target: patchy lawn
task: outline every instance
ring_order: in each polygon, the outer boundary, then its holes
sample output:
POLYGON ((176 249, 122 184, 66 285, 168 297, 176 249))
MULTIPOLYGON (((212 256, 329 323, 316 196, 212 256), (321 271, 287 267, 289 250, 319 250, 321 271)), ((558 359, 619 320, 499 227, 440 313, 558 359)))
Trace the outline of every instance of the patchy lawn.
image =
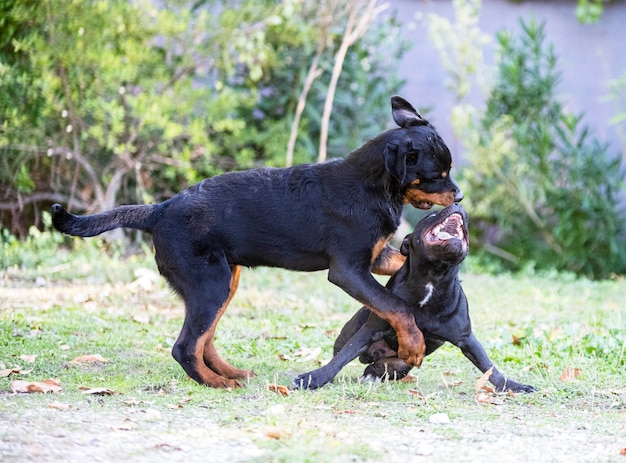
POLYGON ((288 386, 297 374, 314 368, 331 358, 334 336, 359 305, 326 281, 325 273, 301 274, 269 269, 244 270, 240 290, 217 330, 217 347, 223 356, 237 366, 252 369, 258 374, 239 391, 209 390, 190 381, 169 353, 182 323, 183 307, 157 274, 151 259, 80 258, 58 255, 50 266, 41 264, 24 269, 8 268, 0 277, 0 462, 164 461, 317 461, 454 462, 497 461, 626 462, 626 281, 593 282, 562 277, 462 275, 475 331, 499 369, 518 381, 537 386, 536 394, 513 396, 475 389, 482 375, 456 349, 448 345, 427 358, 420 370, 414 369, 408 381, 377 384, 357 382, 364 368, 356 361, 347 366, 335 382, 317 391, 292 391, 284 396, 276 386, 288 386), (11 391, 39 387, 54 389, 46 393, 11 391), (32 385, 52 378, 54 384, 32 385))

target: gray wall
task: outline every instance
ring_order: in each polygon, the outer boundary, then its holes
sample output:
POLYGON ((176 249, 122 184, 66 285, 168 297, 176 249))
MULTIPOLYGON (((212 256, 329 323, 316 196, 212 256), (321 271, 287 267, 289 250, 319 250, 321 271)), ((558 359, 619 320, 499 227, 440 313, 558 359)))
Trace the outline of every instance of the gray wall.
MULTIPOLYGON (((519 31, 519 18, 534 18, 539 22, 546 21, 547 43, 552 43, 560 63, 561 81, 559 88, 559 98, 566 105, 566 109, 576 113, 585 112, 584 122, 591 127, 594 136, 611 144, 611 151, 617 153, 624 150, 624 140, 620 140, 616 126, 610 124, 609 120, 619 112, 614 102, 604 101, 609 92, 608 81, 626 73, 626 1, 615 1, 605 5, 604 13, 599 23, 587 26, 578 22, 575 15, 576 2, 572 0, 564 1, 524 1, 519 3, 506 0, 483 0, 479 23, 482 30, 494 38, 489 46, 485 48, 485 60, 493 65, 494 57, 495 33, 504 28, 513 31, 519 31)), ((396 10, 398 19, 403 23, 404 36, 414 44, 399 67, 400 75, 407 80, 407 85, 399 92, 416 106, 433 108, 428 117, 438 129, 453 151, 453 157, 462 161, 462 145, 455 141, 449 118, 454 101, 452 93, 446 89, 444 83, 446 75, 436 51, 428 38, 425 20, 427 13, 435 13, 453 20, 454 12, 451 0, 391 0, 389 11, 396 10)), ((480 105, 484 98, 479 91, 471 93, 470 101, 480 105)), ((622 123, 622 130, 626 130, 626 124, 622 123)))

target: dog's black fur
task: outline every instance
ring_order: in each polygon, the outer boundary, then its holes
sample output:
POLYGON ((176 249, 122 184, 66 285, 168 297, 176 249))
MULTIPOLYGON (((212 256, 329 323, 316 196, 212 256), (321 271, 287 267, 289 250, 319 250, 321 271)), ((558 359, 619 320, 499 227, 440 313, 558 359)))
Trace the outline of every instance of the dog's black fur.
MULTIPOLYGON (((534 388, 508 379, 496 369, 472 331, 467 301, 458 277, 459 266, 469 252, 469 242, 466 213, 459 204, 454 204, 421 220, 412 234, 407 235, 400 250, 408 257, 401 269, 388 281, 387 288, 410 304, 417 324, 423 332, 426 344, 425 355, 429 355, 447 341, 460 348, 465 356, 484 373, 493 367, 490 380, 499 391, 532 392, 534 388)), ((363 375, 367 379, 399 379, 407 375, 412 367, 397 356, 397 339, 389 324, 363 306, 346 324, 335 342, 333 359, 322 368, 300 375, 294 382, 294 386, 302 388, 318 388, 331 381, 346 364, 360 355, 361 362, 370 364, 363 375)))
POLYGON ((139 229, 152 234, 158 268, 173 288, 185 300, 186 313, 183 327, 172 353, 190 377, 202 384, 214 387, 233 387, 241 385, 238 380, 254 375, 251 371, 237 369, 221 359, 214 346, 215 328, 237 288, 241 266, 272 266, 301 271, 329 269, 328 279, 390 323, 398 332, 399 356, 412 365, 420 365, 426 348, 408 305, 377 282, 369 272, 391 275, 403 264, 403 256, 387 244, 399 223, 403 204, 410 203, 416 207, 427 209, 434 204, 448 205, 463 199, 460 190, 449 174, 452 162, 449 150, 434 128, 403 98, 392 97, 392 116, 400 127, 383 133, 343 159, 318 164, 279 169, 265 168, 226 174, 207 179, 159 204, 122 206, 107 212, 81 217, 70 214, 57 204, 52 207, 53 224, 59 231, 76 236, 93 236, 118 227, 139 229))

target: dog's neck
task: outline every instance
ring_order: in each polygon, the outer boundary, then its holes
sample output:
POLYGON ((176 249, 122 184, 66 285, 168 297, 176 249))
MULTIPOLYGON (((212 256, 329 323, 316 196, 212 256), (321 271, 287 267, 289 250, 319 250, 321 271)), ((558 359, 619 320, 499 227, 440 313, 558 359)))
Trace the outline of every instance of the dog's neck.
POLYGON ((344 160, 346 167, 356 169, 360 174, 360 178, 366 178, 366 184, 371 188, 384 190, 391 198, 395 202, 402 204, 404 198, 402 193, 403 187, 393 180, 385 168, 384 157, 383 153, 389 140, 389 133, 394 131, 387 131, 366 143, 359 148, 348 155, 344 160))
POLYGON ((458 282, 458 277, 459 265, 442 262, 434 262, 421 259, 412 259, 409 257, 405 263, 405 267, 408 271, 404 278, 413 282, 411 285, 411 290, 413 294, 413 300, 419 301, 418 307, 425 310, 432 305, 439 307, 442 303, 441 298, 454 298, 460 286, 458 282))

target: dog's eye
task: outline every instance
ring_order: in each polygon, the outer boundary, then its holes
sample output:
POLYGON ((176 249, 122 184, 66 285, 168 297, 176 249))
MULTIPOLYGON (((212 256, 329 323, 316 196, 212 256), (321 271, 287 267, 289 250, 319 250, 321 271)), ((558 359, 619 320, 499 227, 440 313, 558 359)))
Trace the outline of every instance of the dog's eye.
POLYGON ((417 154, 415 153, 411 153, 407 155, 406 160, 407 165, 415 165, 417 162, 417 154))

